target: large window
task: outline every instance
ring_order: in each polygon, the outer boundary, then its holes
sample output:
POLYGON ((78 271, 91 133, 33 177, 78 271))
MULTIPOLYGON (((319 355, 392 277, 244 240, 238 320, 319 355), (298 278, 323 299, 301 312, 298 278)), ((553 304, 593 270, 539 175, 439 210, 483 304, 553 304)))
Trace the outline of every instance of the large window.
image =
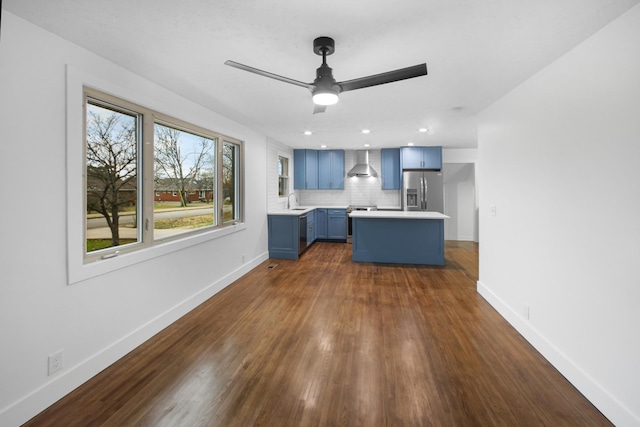
POLYGON ((100 92, 85 88, 85 199, 86 215, 84 239, 85 245, 85 261, 113 258, 123 252, 132 251, 184 236, 208 232, 230 225, 242 222, 242 142, 164 115, 100 92))
POLYGON ((154 127, 154 177, 155 195, 153 214, 154 238, 157 239, 182 233, 190 230, 217 225, 214 209, 214 196, 216 188, 216 155, 217 137, 200 135, 165 124, 155 122, 154 127))
POLYGON ((118 107, 105 102, 89 99, 86 105, 86 206, 87 213, 86 224, 86 252, 92 252, 106 248, 140 242, 140 237, 137 232, 136 219, 139 215, 138 187, 139 151, 141 144, 141 114, 118 107))

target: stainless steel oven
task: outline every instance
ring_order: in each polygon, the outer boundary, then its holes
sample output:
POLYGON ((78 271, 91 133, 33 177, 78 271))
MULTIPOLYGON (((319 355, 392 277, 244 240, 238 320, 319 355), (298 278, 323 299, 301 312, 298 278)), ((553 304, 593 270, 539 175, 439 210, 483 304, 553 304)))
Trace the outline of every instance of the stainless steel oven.
POLYGON ((351 205, 347 207, 347 243, 352 243, 352 223, 351 212, 356 211, 376 211, 378 207, 374 206, 351 205))

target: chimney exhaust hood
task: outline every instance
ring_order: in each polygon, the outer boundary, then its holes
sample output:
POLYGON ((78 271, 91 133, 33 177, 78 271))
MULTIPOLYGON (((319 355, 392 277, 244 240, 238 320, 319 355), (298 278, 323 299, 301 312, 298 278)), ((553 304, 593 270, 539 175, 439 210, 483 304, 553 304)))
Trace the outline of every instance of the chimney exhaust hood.
POLYGON ((369 150, 356 150, 356 165, 346 174, 350 177, 356 176, 357 177, 377 177, 378 175, 376 171, 369 165, 369 150))

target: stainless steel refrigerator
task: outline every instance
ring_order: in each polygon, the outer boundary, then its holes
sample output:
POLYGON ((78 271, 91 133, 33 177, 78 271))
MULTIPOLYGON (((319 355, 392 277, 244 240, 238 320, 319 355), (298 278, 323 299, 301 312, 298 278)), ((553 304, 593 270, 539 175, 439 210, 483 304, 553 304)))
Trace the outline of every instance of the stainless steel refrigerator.
POLYGON ((438 171, 404 170, 403 174, 402 209, 406 211, 436 211, 444 214, 444 196, 442 172, 438 171))

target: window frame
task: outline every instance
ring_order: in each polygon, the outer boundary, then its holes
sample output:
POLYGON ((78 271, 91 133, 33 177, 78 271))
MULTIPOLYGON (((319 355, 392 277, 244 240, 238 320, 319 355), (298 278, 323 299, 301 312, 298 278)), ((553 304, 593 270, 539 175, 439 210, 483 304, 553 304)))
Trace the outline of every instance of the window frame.
POLYGON ((67 145, 67 284, 75 283, 208 241, 247 229, 244 223, 244 142, 236 138, 202 128, 196 125, 159 111, 157 99, 148 99, 130 88, 124 88, 114 83, 67 65, 66 107, 67 145), (143 171, 137 179, 141 183, 138 190, 143 200, 141 207, 143 218, 141 225, 148 218, 152 219, 153 205, 155 190, 152 183, 147 188, 143 186, 149 174, 149 165, 145 166, 145 162, 151 162, 151 182, 153 182, 153 127, 156 121, 163 122, 197 132, 201 130, 217 137, 219 141, 226 140, 240 145, 240 153, 238 173, 239 197, 239 217, 235 221, 227 223, 218 220, 217 225, 178 234, 169 238, 153 239, 153 226, 149 226, 151 238, 143 236, 142 241, 130 247, 120 246, 99 251, 99 257, 87 256, 86 249, 86 125, 86 94, 125 110, 140 112, 137 108, 142 108, 149 117, 143 118, 142 131, 142 165, 143 171), (131 99, 131 93, 136 94, 136 100, 131 99), (149 105, 156 108, 145 107, 149 105), (137 107, 132 109, 127 106, 137 107))
MULTIPOLYGON (((244 163, 242 160, 244 157, 244 144, 239 143, 239 141, 225 136, 222 140, 221 147, 218 154, 220 155, 221 159, 219 175, 219 183, 223 182, 224 167, 222 166, 224 162, 222 157, 224 154, 224 145, 231 144, 238 148, 233 152, 238 156, 234 158, 234 170, 238 171, 234 175, 234 201, 232 218, 228 221, 224 221, 223 203, 220 204, 220 219, 222 223, 228 225, 244 222, 244 163)), ((219 185, 218 189, 220 200, 224 201, 224 192, 223 185, 219 185)))
POLYGON ((290 183, 289 179, 290 175, 290 161, 291 163, 290 157, 283 154, 278 154, 278 198, 284 198, 288 197, 290 189, 290 183), (286 175, 280 175, 280 165, 281 159, 286 159, 287 168, 286 175), (284 184, 285 194, 280 194, 280 187, 281 179, 284 179, 284 184))

